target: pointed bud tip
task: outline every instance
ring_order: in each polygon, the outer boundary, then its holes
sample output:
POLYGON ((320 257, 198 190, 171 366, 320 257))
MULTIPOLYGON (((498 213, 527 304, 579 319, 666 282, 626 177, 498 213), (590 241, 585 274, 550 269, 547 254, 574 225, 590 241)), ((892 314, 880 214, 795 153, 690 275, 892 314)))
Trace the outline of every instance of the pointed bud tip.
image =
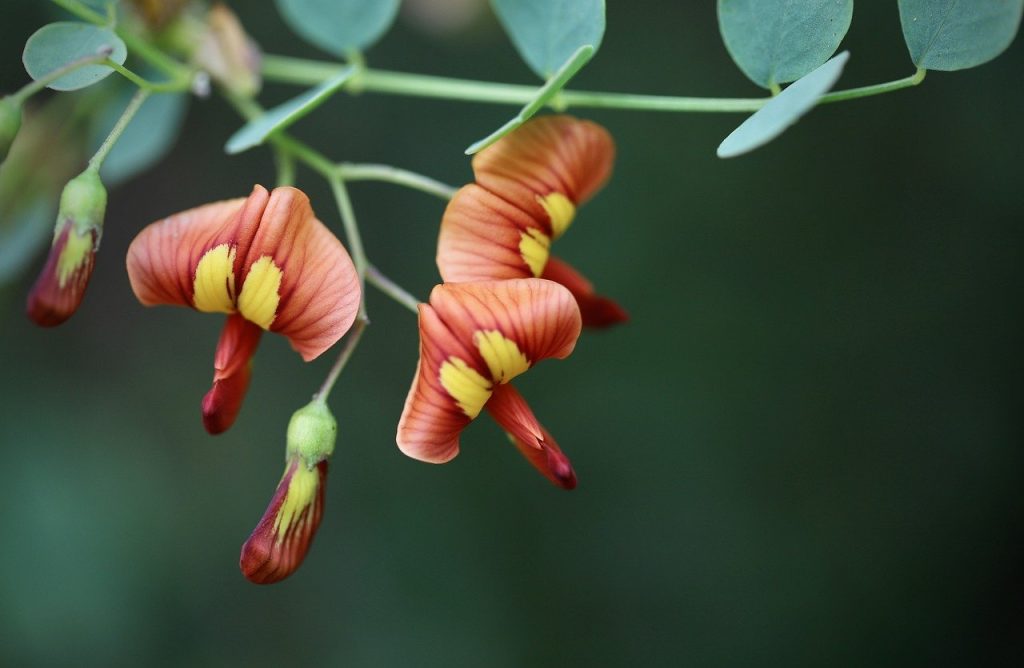
POLYGON ((95 231, 88 231, 82 236, 70 222, 66 222, 55 239, 45 264, 28 296, 26 310, 28 317, 39 326, 50 327, 60 325, 71 317, 79 307, 92 274, 95 258, 95 231))

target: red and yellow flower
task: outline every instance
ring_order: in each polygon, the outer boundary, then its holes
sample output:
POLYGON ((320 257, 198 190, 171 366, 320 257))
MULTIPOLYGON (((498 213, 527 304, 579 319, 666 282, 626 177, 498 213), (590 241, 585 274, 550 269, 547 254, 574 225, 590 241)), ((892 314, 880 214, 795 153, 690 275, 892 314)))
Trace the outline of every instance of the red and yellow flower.
POLYGON ((442 277, 446 283, 536 277, 552 280, 566 286, 577 299, 585 326, 607 326, 628 319, 626 312, 614 301, 596 294, 592 284, 571 266, 551 255, 551 244, 565 233, 575 218, 576 210, 600 189, 611 174, 615 146, 607 130, 592 122, 561 115, 535 118, 476 155, 472 163, 476 182, 458 190, 443 215, 436 259, 442 277))
POLYGON ((202 402, 204 426, 213 434, 226 430, 235 420, 250 379, 250 361, 263 330, 283 334, 306 362, 314 359, 338 341, 355 321, 361 296, 359 280, 350 257, 338 239, 315 217, 305 193, 285 186, 270 192, 257 185, 249 197, 222 201, 176 214, 145 227, 128 248, 127 267, 132 288, 140 302, 148 306, 164 304, 190 307, 200 311, 229 314, 217 347, 213 385, 202 402))
POLYGON ((530 463, 556 485, 571 490, 577 483, 571 464, 549 433, 542 427, 521 395, 508 383, 542 359, 568 357, 581 333, 581 313, 571 292, 553 281, 530 278, 497 281, 436 285, 427 304, 419 305, 420 360, 398 427, 397 444, 406 455, 426 462, 445 463, 458 454, 460 432, 486 408, 530 463))

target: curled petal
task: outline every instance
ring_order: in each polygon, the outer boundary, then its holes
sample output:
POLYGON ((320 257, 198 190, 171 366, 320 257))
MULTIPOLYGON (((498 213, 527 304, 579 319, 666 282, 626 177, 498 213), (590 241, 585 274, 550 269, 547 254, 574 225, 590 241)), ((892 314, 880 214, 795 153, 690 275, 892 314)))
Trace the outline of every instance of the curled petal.
POLYGON ((564 358, 572 351, 581 329, 579 310, 571 294, 559 284, 539 279, 514 280, 440 285, 432 291, 429 304, 420 305, 420 360, 398 427, 397 442, 401 450, 410 457, 434 463, 444 463, 458 454, 460 432, 487 404, 495 387, 506 383, 538 361, 549 357, 564 358))
POLYGON ((619 304, 609 298, 596 294, 593 285, 570 265, 552 256, 545 269, 542 278, 554 281, 568 288, 575 298, 580 308, 583 325, 589 327, 605 327, 629 320, 629 315, 619 304))
POLYGON ((309 469, 299 456, 289 460, 285 472, 265 513, 241 550, 240 567, 246 578, 257 584, 271 584, 286 578, 300 566, 306 555, 322 518, 327 470, 327 460, 322 461, 309 469))
POLYGON ((227 430, 234 422, 240 409, 251 378, 251 359, 261 338, 262 330, 239 315, 235 314, 228 317, 218 342, 214 364, 215 371, 212 386, 202 401, 202 414, 204 426, 210 434, 218 434, 227 430))
POLYGON ((143 229, 130 245, 127 257, 127 267, 132 289, 141 303, 148 306, 167 304, 193 307, 203 311, 233 312, 242 264, 269 199, 268 191, 257 185, 249 198, 228 200, 206 205, 179 213, 152 224, 143 229))
POLYGON ((95 259, 96 232, 93 228, 81 236, 72 223, 66 223, 54 242, 45 265, 30 293, 27 302, 27 314, 37 325, 48 327, 59 325, 71 317, 80 305, 93 270, 95 259))
POLYGON ((577 206, 587 201, 609 178, 614 160, 615 146, 610 134, 600 125, 566 115, 535 117, 474 157, 473 167, 477 183, 522 209, 538 220, 547 221, 550 213, 540 200, 552 193, 559 193, 577 206))
POLYGON ((282 187, 273 191, 262 215, 262 220, 247 251, 242 269, 243 278, 238 296, 238 310, 249 320, 260 326, 288 337, 293 348, 307 361, 314 359, 335 343, 348 331, 356 317, 361 297, 359 281, 351 259, 339 240, 314 216, 308 197, 296 188, 282 187))
POLYGON ((550 434, 538 421, 521 395, 511 385, 502 385, 495 388, 493 395, 487 406, 489 412, 496 421, 505 429, 513 443, 530 464, 555 485, 564 489, 574 489, 577 484, 575 473, 568 458, 564 454, 550 434))
POLYGON ((447 282, 456 282, 526 278, 539 275, 547 259, 547 245, 538 236, 546 238, 537 221, 521 209, 475 184, 470 184, 460 189, 448 205, 442 219, 436 260, 441 276, 447 282))

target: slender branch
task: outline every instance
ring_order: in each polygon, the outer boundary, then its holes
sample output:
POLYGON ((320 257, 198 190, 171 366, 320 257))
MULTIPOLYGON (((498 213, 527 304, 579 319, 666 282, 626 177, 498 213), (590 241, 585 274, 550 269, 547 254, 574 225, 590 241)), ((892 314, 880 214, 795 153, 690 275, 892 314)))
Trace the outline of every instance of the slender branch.
POLYGON ((19 105, 32 96, 62 77, 87 65, 103 63, 107 59, 111 52, 109 48, 104 48, 95 54, 71 62, 27 84, 10 96, 15 104, 19 105))
POLYGON ((927 71, 922 68, 918 68, 915 74, 904 78, 884 83, 833 92, 825 95, 820 99, 819 103, 827 103, 836 102, 882 94, 916 86, 923 82, 927 71))
POLYGON ((414 313, 418 315, 418 306, 421 302, 403 288, 382 273, 373 264, 367 266, 366 281, 388 296, 414 313))
POLYGON ((95 171, 99 169, 103 162, 126 128, 142 104, 150 94, 148 90, 140 89, 134 95, 119 119, 100 147, 89 161, 88 168, 95 171))
POLYGON ((368 322, 363 315, 359 315, 356 319, 344 342, 338 357, 314 398, 314 402, 325 403, 337 380, 358 344, 368 322))
POLYGON ((450 200, 457 189, 451 186, 421 174, 407 170, 383 164, 349 163, 340 163, 337 167, 338 172, 345 181, 373 180, 394 183, 430 194, 444 200, 450 200))
POLYGON ((274 146, 274 154, 277 171, 276 180, 278 186, 290 186, 294 184, 295 180, 295 161, 293 156, 285 150, 278 146, 274 146))
POLYGON ((140 88, 153 93, 168 92, 181 92, 189 89, 191 85, 191 74, 188 76, 181 76, 159 83, 149 81, 120 64, 115 61, 108 59, 102 63, 111 68, 128 80, 140 88))
POLYGON ((361 318, 367 319, 365 291, 365 279, 368 263, 354 211, 343 179, 336 174, 328 179, 335 197, 347 239, 349 243, 354 264, 363 292, 360 302, 359 312, 361 318))

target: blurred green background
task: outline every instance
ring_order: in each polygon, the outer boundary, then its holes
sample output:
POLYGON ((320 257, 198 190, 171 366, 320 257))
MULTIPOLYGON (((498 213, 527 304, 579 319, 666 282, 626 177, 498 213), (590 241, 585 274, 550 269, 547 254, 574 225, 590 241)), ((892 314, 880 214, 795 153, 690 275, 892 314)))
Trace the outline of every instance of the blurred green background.
MULTIPOLYGON (((441 467, 402 457, 393 436, 418 353, 414 318, 378 293, 370 292, 371 328, 331 399, 340 427, 323 524, 306 563, 293 578, 267 589, 248 584, 237 571, 238 550, 263 511, 281 472, 286 420, 314 392, 334 356, 305 365, 280 337, 264 337, 247 401, 236 427, 215 439, 202 430, 198 403, 208 386, 220 318, 178 309, 143 309, 130 291, 122 258, 139 227, 175 211, 274 183, 273 163, 264 149, 228 158, 221 147, 240 119, 218 98, 192 101, 179 143, 162 164, 112 191, 102 249, 81 311, 61 329, 37 330, 23 315, 24 298, 44 257, 0 293, 0 509, 0 666, 472 666, 1017 665, 1024 647, 1022 375, 1024 46, 1018 41, 1001 59, 957 74, 931 73, 919 89, 817 109, 779 140, 746 157, 721 162, 713 150, 742 117, 574 110, 609 127, 619 146, 615 176, 556 249, 632 312, 629 326, 584 336, 569 361, 545 363, 516 383, 574 461, 581 486, 569 494, 554 488, 527 466, 487 419, 471 426, 458 459, 441 467)), ((573 85, 577 88, 716 96, 759 94, 732 64, 719 37, 712 3, 610 2, 603 50, 573 85)), ((505 121, 513 108, 373 95, 336 97, 294 130, 336 159, 392 163, 459 185, 471 177, 463 148, 505 121)), ((447 3, 408 1, 398 24, 368 56, 375 67, 523 83, 533 81, 486 7, 464 23, 442 27, 423 13, 447 3)), ((382 270, 423 298, 438 279, 433 261, 441 201, 389 185, 351 185, 369 255, 382 270)), ((910 75, 895 2, 859 2, 845 47, 853 53, 842 88, 910 75)), ((0 28, 0 90, 13 91, 27 80, 19 61, 24 40, 55 13, 43 2, 6 5, 0 28)), ((268 52, 324 58, 286 30, 269 0, 233 4, 254 37, 268 52)), ((325 222, 340 227, 328 190, 309 171, 299 177, 325 222)), ((269 105, 298 89, 271 85, 261 99, 269 105)))

